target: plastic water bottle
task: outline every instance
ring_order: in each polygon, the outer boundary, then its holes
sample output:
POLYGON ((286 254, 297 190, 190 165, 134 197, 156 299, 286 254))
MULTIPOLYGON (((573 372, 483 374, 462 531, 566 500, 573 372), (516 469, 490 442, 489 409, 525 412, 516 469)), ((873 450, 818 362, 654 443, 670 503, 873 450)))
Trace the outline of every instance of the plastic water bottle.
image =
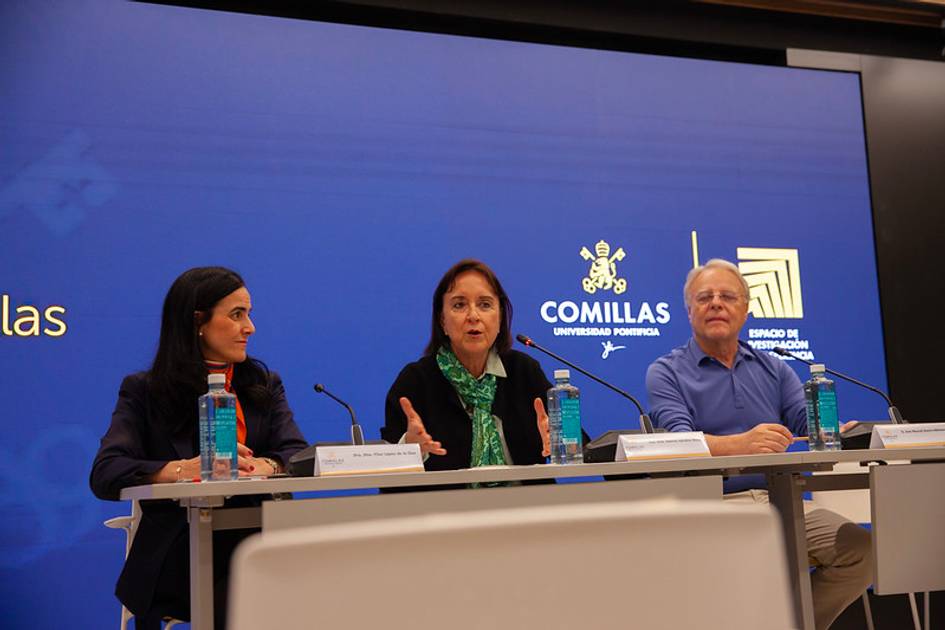
POLYGON ((811 378, 804 385, 810 451, 839 450, 841 446, 839 434, 839 423, 834 381, 826 378, 824 364, 813 364, 810 366, 811 378))
POLYGON ((580 390, 569 383, 570 374, 568 370, 554 370, 555 385, 547 392, 550 437, 551 463, 560 464, 583 463, 581 422, 580 415, 580 390))
POLYGON ((208 374, 208 392, 198 399, 201 476, 201 481, 237 479, 238 474, 236 396, 225 391, 225 374, 208 374))

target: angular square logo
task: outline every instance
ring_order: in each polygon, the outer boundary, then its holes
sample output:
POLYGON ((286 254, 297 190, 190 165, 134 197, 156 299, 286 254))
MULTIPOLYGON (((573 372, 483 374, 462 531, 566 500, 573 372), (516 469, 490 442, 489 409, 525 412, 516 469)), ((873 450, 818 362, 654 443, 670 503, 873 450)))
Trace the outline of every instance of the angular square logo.
POLYGON ((738 247, 737 252, 738 266, 749 285, 749 311, 755 318, 778 319, 798 319, 803 317, 803 307, 800 278, 798 249, 738 247))

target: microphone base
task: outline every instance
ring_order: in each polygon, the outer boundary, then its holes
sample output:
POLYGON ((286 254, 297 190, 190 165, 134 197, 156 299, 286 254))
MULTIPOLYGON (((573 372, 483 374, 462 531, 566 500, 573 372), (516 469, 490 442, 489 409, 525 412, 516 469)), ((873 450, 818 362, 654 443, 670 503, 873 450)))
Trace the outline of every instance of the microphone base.
POLYGON ((869 448, 873 426, 880 424, 885 425, 890 425, 889 421, 861 421, 854 427, 845 432, 841 432, 841 446, 842 450, 861 450, 869 448))
POLYGON ((888 409, 888 413, 891 421, 897 424, 908 424, 908 422, 904 420, 899 411, 896 407, 891 405, 888 409))
MULTIPOLYGON (((288 476, 297 477, 310 477, 314 475, 314 470, 316 455, 316 448, 330 446, 350 446, 352 442, 344 441, 321 441, 313 444, 292 456, 289 461, 287 468, 288 476)), ((368 440, 364 443, 371 445, 388 444, 387 440, 368 440)))
MULTIPOLYGON (((644 434, 647 432, 642 430, 610 430, 585 445, 583 449, 584 459, 584 463, 598 463, 611 462, 615 461, 616 447, 620 435, 627 435, 644 434)), ((653 432, 660 433, 665 432, 665 429, 657 428, 653 432)))
POLYGON ((358 424, 352 424, 351 430, 352 442, 350 442, 354 445, 363 445, 365 444, 363 432, 362 427, 358 424))

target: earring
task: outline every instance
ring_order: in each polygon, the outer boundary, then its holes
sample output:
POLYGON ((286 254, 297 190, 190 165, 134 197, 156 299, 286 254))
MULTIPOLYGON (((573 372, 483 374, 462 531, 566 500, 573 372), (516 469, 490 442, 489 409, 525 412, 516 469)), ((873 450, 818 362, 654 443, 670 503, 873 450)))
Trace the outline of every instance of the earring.
POLYGON ((200 332, 199 330, 198 335, 202 337, 204 334, 201 330, 200 332))

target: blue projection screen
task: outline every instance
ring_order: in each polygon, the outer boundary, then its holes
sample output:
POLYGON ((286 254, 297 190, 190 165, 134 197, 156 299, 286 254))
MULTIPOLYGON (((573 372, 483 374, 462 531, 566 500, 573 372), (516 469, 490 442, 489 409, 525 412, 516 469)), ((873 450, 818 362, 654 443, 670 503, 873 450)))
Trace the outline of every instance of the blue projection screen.
MULTIPOLYGON (((220 264, 240 270, 252 292, 257 330, 249 350, 282 375, 300 426, 309 441, 346 438, 345 412, 311 390, 317 380, 353 403, 370 437, 378 437, 386 390, 404 364, 418 357, 429 333, 430 297, 440 274, 460 257, 480 257, 495 268, 514 302, 513 332, 522 332, 642 398, 646 365, 689 337, 681 283, 694 262, 720 256, 739 263, 751 281, 753 300, 745 338, 765 349, 780 343, 882 387, 886 384, 859 79, 855 74, 662 57, 231 14, 108 0, 4 4, 0 10, 0 211, 2 326, 0 337, 0 451, 13 472, 4 476, 0 561, 5 617, 17 627, 102 627, 118 619, 112 589, 121 565, 121 535, 101 526, 102 519, 128 512, 128 505, 99 502, 89 492, 86 477, 124 374, 146 368, 156 347, 161 301, 173 278, 191 265, 220 264)), ((637 427, 637 413, 623 400, 582 377, 573 379, 584 391, 584 425, 592 437, 608 429, 637 427)), ((882 400, 838 384, 842 418, 882 418, 882 400)))

